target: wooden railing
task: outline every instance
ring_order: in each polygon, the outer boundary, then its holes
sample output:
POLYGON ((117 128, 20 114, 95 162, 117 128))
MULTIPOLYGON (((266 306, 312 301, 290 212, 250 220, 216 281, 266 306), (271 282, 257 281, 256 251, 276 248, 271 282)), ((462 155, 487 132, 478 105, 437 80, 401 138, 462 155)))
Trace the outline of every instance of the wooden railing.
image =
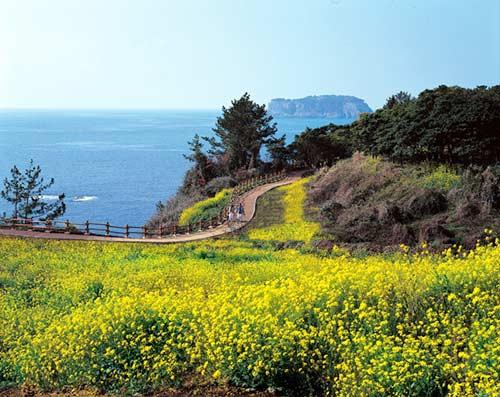
POLYGON ((146 226, 129 226, 131 225, 119 226, 112 225, 108 222, 104 223, 95 223, 87 220, 85 223, 75 223, 68 220, 63 221, 53 220, 41 220, 21 218, 0 218, 0 228, 52 233, 60 233, 95 236, 130 238, 151 238, 174 237, 178 235, 187 235, 204 230, 208 230, 226 223, 228 216, 229 208, 237 204, 243 194, 258 186, 279 181, 286 177, 286 172, 279 172, 245 180, 233 188, 229 201, 227 206, 220 211, 217 215, 208 220, 198 222, 186 225, 176 225, 152 227, 146 226))

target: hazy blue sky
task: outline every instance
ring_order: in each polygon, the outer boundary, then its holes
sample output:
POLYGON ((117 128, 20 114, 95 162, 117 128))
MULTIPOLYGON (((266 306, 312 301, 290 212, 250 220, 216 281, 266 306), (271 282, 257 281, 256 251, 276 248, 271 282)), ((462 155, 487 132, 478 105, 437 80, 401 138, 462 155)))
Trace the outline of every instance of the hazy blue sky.
POLYGON ((217 108, 248 90, 256 101, 264 103, 275 97, 299 97, 315 94, 348 94, 362 97, 374 108, 381 106, 387 96, 402 89, 413 93, 442 84, 468 86, 500 84, 500 0, 176 0, 0 0, 0 107, 172 108, 217 108))

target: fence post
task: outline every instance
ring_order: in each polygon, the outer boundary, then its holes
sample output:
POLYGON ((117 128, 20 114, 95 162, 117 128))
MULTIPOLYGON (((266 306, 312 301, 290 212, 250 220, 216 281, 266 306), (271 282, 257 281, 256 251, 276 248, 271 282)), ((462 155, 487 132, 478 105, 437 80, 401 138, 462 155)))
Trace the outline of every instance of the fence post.
POLYGON ((146 238, 147 234, 147 228, 144 224, 143 229, 143 238, 146 238))
POLYGON ((70 232, 69 227, 70 225, 69 220, 66 220, 65 223, 65 233, 69 234, 70 232))
POLYGON ((129 226, 127 223, 125 226, 125 237, 128 238, 129 236, 129 226))
POLYGON ((160 223, 159 230, 159 236, 161 239, 163 232, 163 228, 161 224, 160 223))
POLYGON ((109 237, 110 235, 110 225, 108 221, 106 224, 106 236, 109 237))
POLYGON ((176 226, 174 223, 173 228, 173 236, 176 236, 176 226))
POLYGON ((90 234, 90 223, 88 219, 85 223, 85 234, 88 235, 90 234))
POLYGON ((46 221, 45 219, 45 232, 50 232, 51 230, 51 222, 48 218, 46 221))

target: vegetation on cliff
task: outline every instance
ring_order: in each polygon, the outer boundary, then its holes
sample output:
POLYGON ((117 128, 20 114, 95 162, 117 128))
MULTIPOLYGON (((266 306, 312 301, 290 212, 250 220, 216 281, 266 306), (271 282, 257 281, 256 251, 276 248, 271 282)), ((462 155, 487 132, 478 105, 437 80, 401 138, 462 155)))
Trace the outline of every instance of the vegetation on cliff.
POLYGON ((442 165, 420 164, 402 166, 379 158, 357 153, 351 158, 340 161, 332 167, 322 169, 311 183, 308 190, 308 206, 314 218, 322 224, 323 238, 337 243, 348 243, 352 248, 359 247, 374 250, 395 249, 402 243, 411 246, 428 243, 436 250, 456 245, 472 248, 483 237, 485 228, 491 228, 500 236, 500 169, 496 167, 473 167, 465 168, 442 165))

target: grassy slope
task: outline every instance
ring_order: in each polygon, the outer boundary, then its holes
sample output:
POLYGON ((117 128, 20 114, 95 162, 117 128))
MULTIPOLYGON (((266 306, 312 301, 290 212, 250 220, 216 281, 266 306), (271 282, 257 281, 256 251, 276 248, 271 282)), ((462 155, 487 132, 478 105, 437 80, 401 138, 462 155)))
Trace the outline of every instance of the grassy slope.
POLYGON ((284 219, 284 211, 283 198, 285 193, 283 190, 273 189, 257 199, 257 203, 255 215, 253 219, 246 229, 257 229, 269 227, 275 225, 281 224, 284 219))

